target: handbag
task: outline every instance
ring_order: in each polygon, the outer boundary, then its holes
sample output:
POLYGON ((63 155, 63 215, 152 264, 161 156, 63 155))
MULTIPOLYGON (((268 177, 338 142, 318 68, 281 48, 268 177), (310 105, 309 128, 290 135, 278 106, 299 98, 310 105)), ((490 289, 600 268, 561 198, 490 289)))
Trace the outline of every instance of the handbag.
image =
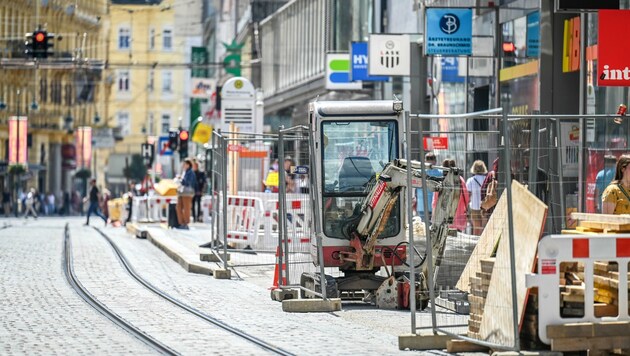
POLYGON ((497 188, 496 190, 497 183, 496 179, 493 179, 488 185, 486 194, 482 202, 481 203, 481 209, 486 211, 491 209, 496 205, 498 200, 497 197, 497 188))
POLYGON ((183 196, 194 196, 195 192, 193 188, 188 186, 180 185, 177 190, 178 191, 178 195, 183 196))

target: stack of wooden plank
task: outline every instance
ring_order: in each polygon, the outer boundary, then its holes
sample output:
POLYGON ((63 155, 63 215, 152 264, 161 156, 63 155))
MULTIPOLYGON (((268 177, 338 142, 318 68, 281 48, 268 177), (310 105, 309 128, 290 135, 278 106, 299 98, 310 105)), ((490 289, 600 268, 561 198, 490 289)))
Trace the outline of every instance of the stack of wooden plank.
POLYGON ((476 275, 470 277, 471 294, 468 296, 470 305, 470 311, 468 336, 472 337, 479 338, 479 330, 481 325, 483 312, 494 265, 496 258, 487 258, 479 260, 480 268, 480 272, 476 272, 476 275))
POLYGON ((630 232, 630 216, 626 215, 596 214, 572 212, 570 218, 577 221, 577 227, 573 230, 563 230, 563 233, 621 233, 630 232))
POLYGON ((539 337, 538 328, 538 288, 532 288, 528 297, 524 317, 522 323, 520 334, 521 348, 527 350, 539 350, 548 348, 542 343, 539 337))
POLYGON ((551 325, 547 326, 547 335, 551 340, 551 349, 554 351, 578 351, 589 350, 589 355, 593 355, 608 354, 603 351, 612 351, 626 355, 630 352, 630 322, 625 321, 621 322, 581 323, 570 323, 559 325, 551 325))
POLYGON ((560 304, 562 317, 580 317, 584 316, 584 267, 583 263, 573 262, 564 262, 560 264, 560 280, 559 284, 561 289, 561 299, 560 304))

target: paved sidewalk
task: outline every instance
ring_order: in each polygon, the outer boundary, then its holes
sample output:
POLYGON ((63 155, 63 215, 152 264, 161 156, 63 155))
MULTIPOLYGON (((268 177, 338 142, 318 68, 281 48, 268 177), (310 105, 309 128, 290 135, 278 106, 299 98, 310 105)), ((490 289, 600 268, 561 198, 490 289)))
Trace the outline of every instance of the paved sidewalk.
POLYGON ((300 355, 347 355, 422 354, 418 352, 402 352, 398 350, 398 336, 387 332, 388 317, 394 313, 408 321, 409 312, 373 310, 368 313, 370 319, 379 318, 376 323, 361 323, 360 317, 350 321, 343 315, 347 313, 362 314, 362 309, 332 313, 293 314, 282 312, 280 303, 271 301, 268 290, 243 280, 216 280, 207 276, 186 273, 181 267, 167 257, 147 241, 131 238, 124 230, 106 230, 142 276, 158 287, 215 317, 256 336, 265 340, 273 340, 278 346, 300 355))
POLYGON ((67 219, 75 225, 82 223, 82 219, 73 218, 65 219, 51 219, 41 218, 38 220, 6 219, 14 227, 0 230, 0 354, 9 355, 89 354, 89 355, 130 353, 139 355, 154 354, 147 346, 115 325, 88 305, 72 290, 65 277, 62 267, 63 228, 67 219))

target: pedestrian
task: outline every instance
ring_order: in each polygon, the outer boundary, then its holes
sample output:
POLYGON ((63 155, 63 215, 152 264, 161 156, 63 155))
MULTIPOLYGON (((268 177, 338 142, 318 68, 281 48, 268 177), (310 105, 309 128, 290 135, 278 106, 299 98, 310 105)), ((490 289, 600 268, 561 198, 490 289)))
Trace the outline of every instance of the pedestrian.
MULTIPOLYGON (((466 182, 462 176, 459 176, 460 183, 459 187, 454 188, 460 190, 458 204, 454 218, 452 224, 448 226, 462 232, 464 232, 466 229, 468 221, 468 215, 469 195, 468 191, 466 187, 466 182)), ((442 167, 447 168, 456 168, 456 162, 451 159, 447 159, 442 162, 442 167)), ((439 197, 439 192, 434 194, 432 207, 434 211, 436 209, 437 201, 439 197)), ((446 175, 446 171, 444 171, 443 175, 446 175)))
MULTIPOLYGON (((427 152, 425 155, 425 163, 431 165, 430 169, 426 169, 426 175, 433 177, 438 177, 442 176, 442 172, 438 169, 431 166, 436 165, 437 161, 435 154, 431 152, 427 152)), ((420 218, 424 220, 425 217, 424 212, 424 189, 419 187, 416 191, 416 210, 420 218)), ((427 188, 427 193, 428 215, 429 221, 431 220, 432 208, 432 204, 434 192, 428 189, 427 188)))
POLYGON ((53 193, 49 191, 46 197, 47 211, 47 215, 53 215, 56 211, 55 201, 55 197, 53 193))
POLYGON ((621 155, 618 160, 616 166, 614 179, 612 181, 604 191, 602 195, 602 214, 630 214, 630 169, 627 168, 630 163, 630 155, 621 155))
POLYGON ((481 235, 484 225, 484 217, 481 210, 481 188, 486 177, 487 173, 487 168, 484 162, 480 160, 476 160, 471 167, 470 172, 474 175, 466 181, 466 188, 468 189, 470 196, 469 210, 471 222, 473 228, 472 235, 481 235))
POLYGON ((63 196, 63 215, 65 216, 69 216, 71 213, 71 201, 70 194, 68 191, 64 191, 62 192, 63 196))
POLYGON ((35 203, 37 199, 37 194, 34 188, 31 188, 29 192, 28 192, 24 201, 25 206, 24 217, 26 219, 27 219, 29 215, 33 215, 36 220, 38 217, 37 213, 35 209, 35 203))
POLYGON ((124 194, 127 200, 127 208, 128 214, 126 219, 124 223, 125 226, 130 222, 132 221, 133 207, 133 199, 136 194, 135 186, 135 182, 133 180, 129 183, 128 187, 128 191, 124 194))
POLYGON ((196 185, 195 194, 193 198, 192 205, 192 211, 193 221, 202 222, 201 202, 204 192, 206 188, 206 181, 207 181, 205 172, 199 169, 199 164, 195 159, 193 162, 193 169, 196 179, 196 185))
POLYGON ((197 183, 192 167, 192 162, 190 159, 186 159, 182 165, 182 170, 180 186, 178 188, 178 195, 176 209, 179 227, 177 228, 187 229, 190 222, 190 218, 192 206, 192 199, 195 193, 197 183))
POLYGON ((88 226, 90 217, 92 213, 96 215, 101 218, 105 222, 105 226, 107 226, 107 218, 100 212, 99 207, 99 203, 100 195, 99 190, 96 186, 96 179, 92 179, 90 182, 91 187, 89 192, 89 196, 84 198, 84 202, 89 200, 89 207, 87 213, 87 219, 85 225, 88 226))
POLYGON ((4 216, 8 218, 11 210, 11 194, 6 188, 3 192, 2 197, 2 204, 4 212, 4 216))
POLYGON ((604 191, 613 179, 615 174, 615 168, 617 160, 614 155, 606 155, 604 158, 604 168, 598 172, 596 176, 595 195, 596 203, 598 211, 602 211, 602 196, 604 191))
POLYGON ((279 189, 278 190, 279 175, 278 177, 279 164, 276 158, 272 163, 270 167, 269 171, 263 183, 265 187, 265 193, 278 193, 279 189))
POLYGON ((101 202, 101 209, 103 213, 103 215, 109 219, 109 210, 108 203, 111 198, 111 193, 108 189, 104 188, 103 190, 101 202))
POLYGON ((291 167, 295 167, 295 161, 289 156, 287 156, 284 161, 285 181, 286 193, 295 193, 296 191, 295 173, 291 173, 291 167))

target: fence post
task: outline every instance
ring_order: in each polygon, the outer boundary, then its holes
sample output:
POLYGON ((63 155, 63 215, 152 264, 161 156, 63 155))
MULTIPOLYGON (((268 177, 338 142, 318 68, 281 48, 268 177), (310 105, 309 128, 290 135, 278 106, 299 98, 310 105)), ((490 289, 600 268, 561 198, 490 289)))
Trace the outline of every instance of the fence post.
POLYGON ((223 234, 223 255, 224 269, 227 270, 228 269, 227 260, 227 218, 228 208, 227 204, 228 200, 227 193, 227 171, 229 163, 228 160, 228 143, 226 137, 221 137, 222 159, 222 198, 223 204, 222 208, 223 234))
MULTIPOLYGON (((408 258, 410 267, 410 292, 409 299, 411 315, 411 334, 416 335, 416 293, 415 270, 414 256, 415 252, 414 246, 413 225, 412 196, 411 169, 411 150, 410 146, 411 138, 411 118, 409 112, 405 110, 405 124, 406 128, 405 143, 405 157, 407 160, 407 173, 406 177, 407 181, 407 187, 406 191, 407 199, 407 221, 408 225, 409 246, 408 250, 410 254, 408 258)), ((422 143, 422 123, 420 123, 420 139, 422 143)), ((423 175, 423 187, 425 181, 423 175)))
POLYGON ((512 197, 511 182, 510 142, 509 130, 508 126, 509 124, 507 111, 506 107, 503 107, 502 118, 502 128, 504 139, 503 161, 504 161, 505 179, 507 199, 508 232, 508 236, 510 247, 510 263, 512 311, 513 323, 513 330, 515 343, 514 348, 516 351, 520 351, 519 330, 519 324, 517 298, 516 273, 515 268, 515 248, 513 222, 512 197))
MULTIPOLYGON (((286 263, 284 257, 285 253, 285 249, 282 241, 288 239, 288 236, 285 236, 287 228, 286 221, 287 220, 285 203, 286 195, 286 180, 284 168, 284 159, 285 155, 284 148, 284 125, 279 126, 278 158, 278 186, 279 190, 278 197, 278 219, 279 217, 278 226, 278 249, 277 253, 279 254, 278 261, 279 261, 278 272, 278 285, 281 285, 283 280, 283 267, 286 263)), ((288 275, 288 269, 286 274, 288 275)))
MULTIPOLYGON (((560 118, 556 118, 556 150, 558 158, 558 168, 559 188, 559 192, 560 212, 559 216, 565 216, 566 212, 565 200, 563 184, 564 184, 564 178, 562 166, 562 143, 561 126, 561 122, 560 118)), ((561 229, 566 228, 566 218, 562 218, 560 223, 561 229)), ((584 133, 582 130, 580 134, 581 137, 584 133)))

